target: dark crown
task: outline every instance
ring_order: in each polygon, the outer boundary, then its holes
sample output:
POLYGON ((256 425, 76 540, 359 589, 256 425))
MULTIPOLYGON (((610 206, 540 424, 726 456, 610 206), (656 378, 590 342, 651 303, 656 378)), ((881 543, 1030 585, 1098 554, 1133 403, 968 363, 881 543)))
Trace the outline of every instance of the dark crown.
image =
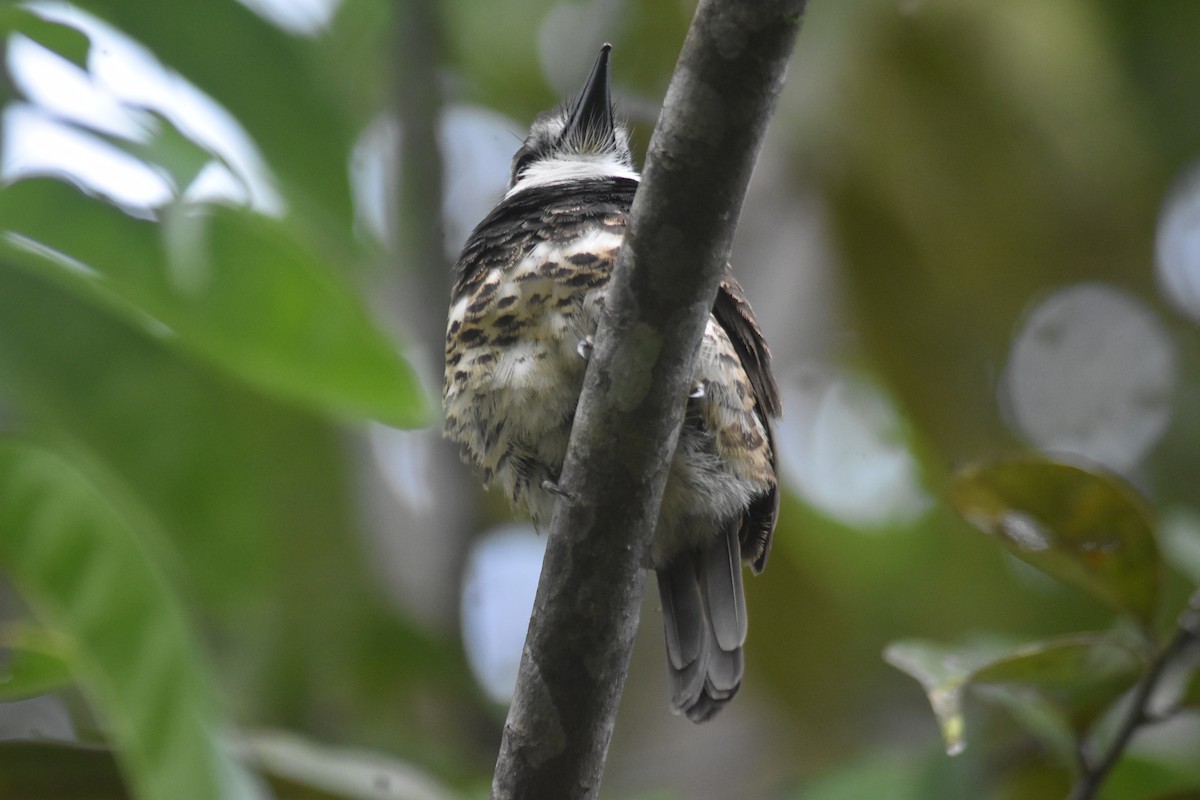
POLYGON ((634 169, 627 127, 614 119, 610 90, 608 63, 611 45, 604 44, 580 95, 571 106, 564 106, 539 114, 532 123, 528 136, 513 157, 509 185, 510 190, 532 165, 545 161, 609 161, 628 170, 634 169))

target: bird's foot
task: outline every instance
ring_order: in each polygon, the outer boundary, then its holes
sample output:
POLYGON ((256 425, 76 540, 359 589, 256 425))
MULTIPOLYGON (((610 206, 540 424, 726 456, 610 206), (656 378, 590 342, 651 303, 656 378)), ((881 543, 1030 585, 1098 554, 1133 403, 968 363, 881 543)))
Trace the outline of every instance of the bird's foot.
POLYGON ((558 485, 555 481, 547 479, 541 483, 541 488, 545 491, 558 497, 565 498, 570 501, 574 501, 575 497, 572 493, 558 485))
POLYGON ((579 340, 576 346, 576 353, 585 361, 589 361, 593 352, 594 344, 592 335, 586 335, 583 339, 579 340))

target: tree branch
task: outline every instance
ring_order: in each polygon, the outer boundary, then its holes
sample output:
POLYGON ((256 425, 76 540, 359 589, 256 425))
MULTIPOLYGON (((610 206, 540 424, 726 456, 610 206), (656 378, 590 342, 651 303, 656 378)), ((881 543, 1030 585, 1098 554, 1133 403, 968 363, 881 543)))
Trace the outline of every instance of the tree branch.
POLYGON ((679 430, 696 352, 725 265, 744 194, 800 25, 806 0, 701 0, 687 37, 650 144, 641 186, 633 203, 628 232, 609 289, 607 311, 600 324, 559 485, 565 493, 556 508, 514 696, 505 727, 492 790, 492 798, 595 798, 637 627, 644 580, 643 567, 679 430))
POLYGON ((1191 596, 1187 607, 1180 616, 1177 627, 1172 638, 1151 664, 1146 675, 1135 691, 1126 717, 1120 725, 1112 741, 1101 757, 1093 763, 1085 757, 1083 774, 1069 796, 1069 800, 1092 800, 1097 794, 1101 785, 1117 762, 1136 731, 1152 718, 1149 712, 1149 703, 1168 665, 1200 639, 1200 590, 1191 596))

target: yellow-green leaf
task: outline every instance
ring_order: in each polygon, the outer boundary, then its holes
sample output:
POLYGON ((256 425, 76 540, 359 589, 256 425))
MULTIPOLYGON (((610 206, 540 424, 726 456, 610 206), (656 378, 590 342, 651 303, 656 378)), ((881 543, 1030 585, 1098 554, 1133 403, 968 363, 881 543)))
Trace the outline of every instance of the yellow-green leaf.
POLYGON ((71 682, 72 677, 68 662, 68 641, 46 629, 19 623, 11 623, 0 628, 0 647, 9 651, 9 657, 0 669, 0 702, 8 702, 25 699, 46 693, 71 682))
POLYGON ((223 207, 181 206, 168 209, 162 224, 135 219, 58 181, 31 178, 0 189, 0 224, 10 232, 0 238, 0 256, 10 263, 50 279, 136 325, 158 333, 163 340, 201 356, 256 387, 349 418, 368 416, 402 428, 421 425, 427 417, 428 405, 414 372, 369 316, 362 302, 309 247, 292 236, 287 226, 257 215, 223 207))
POLYGON ((994 642, 983 642, 968 646, 946 646, 922 640, 906 640, 893 643, 885 649, 884 658, 888 663, 915 678, 924 688, 940 727, 947 753, 953 756, 961 753, 966 745, 963 693, 969 680, 979 668, 1000 658, 1010 649, 1007 645, 994 642))
POLYGON ((957 474, 948 496, 955 510, 972 526, 995 537, 1014 555, 1053 577, 1087 591, 1119 611, 1128 613, 1144 625, 1151 623, 1159 595, 1162 568, 1154 533, 1153 511, 1130 487, 1115 477, 1036 457, 974 466, 957 474))

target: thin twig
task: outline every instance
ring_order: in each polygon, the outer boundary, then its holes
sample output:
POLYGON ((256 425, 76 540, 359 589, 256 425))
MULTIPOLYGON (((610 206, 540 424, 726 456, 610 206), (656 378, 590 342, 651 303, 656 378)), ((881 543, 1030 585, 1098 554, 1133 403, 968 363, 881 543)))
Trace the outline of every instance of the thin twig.
POLYGON ((1167 667, 1193 643, 1200 639, 1200 590, 1191 596, 1187 607, 1182 613, 1172 638, 1151 664, 1146 676, 1138 686, 1132 698, 1128 714, 1119 727, 1114 738, 1101 758, 1093 764, 1084 759, 1083 774, 1069 796, 1069 800, 1093 800, 1104 780, 1120 758, 1135 733, 1146 723, 1154 720, 1149 711, 1149 703, 1167 667))

